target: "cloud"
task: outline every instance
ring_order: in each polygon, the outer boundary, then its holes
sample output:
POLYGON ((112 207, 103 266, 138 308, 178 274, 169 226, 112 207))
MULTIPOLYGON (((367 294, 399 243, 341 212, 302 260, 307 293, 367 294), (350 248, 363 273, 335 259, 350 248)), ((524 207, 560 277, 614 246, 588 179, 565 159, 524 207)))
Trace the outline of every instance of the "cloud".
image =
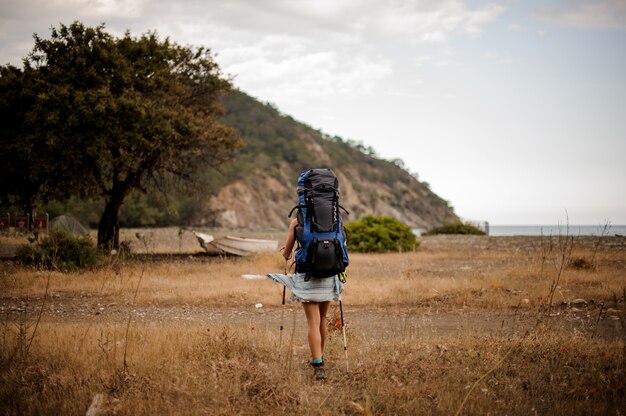
POLYGON ((270 101, 277 102, 303 103, 308 97, 335 94, 348 94, 357 95, 369 93, 379 81, 392 73, 391 63, 384 59, 373 59, 365 55, 345 56, 332 51, 300 53, 296 55, 263 53, 261 46, 256 45, 246 50, 228 50, 223 56, 227 63, 222 65, 227 73, 236 74, 235 85, 247 91, 252 91, 270 101))
POLYGON ((7 60, 17 64, 32 47, 31 33, 36 32, 43 36, 48 35, 50 26, 79 20, 90 26, 105 22, 107 31, 119 36, 129 29, 134 36, 156 29, 160 35, 184 45, 204 46, 212 49, 225 73, 234 75, 236 86, 265 99, 283 102, 287 100, 305 100, 306 96, 343 93, 366 94, 393 74, 394 62, 393 49, 406 49, 421 44, 443 44, 454 34, 473 37, 480 33, 485 25, 497 18, 505 10, 501 5, 489 4, 472 8, 459 0, 262 0, 178 0, 24 0, 14 7, 0 5, 1 18, 0 33, 0 62, 7 60))
MULTIPOLYGON (((497 18, 504 10, 503 6, 489 5, 473 9, 456 0, 423 1, 395 0, 348 0, 339 2, 332 0, 306 0, 300 1, 278 0, 261 2, 237 0, 212 4, 204 13, 203 2, 186 2, 186 10, 193 9, 184 20, 173 24, 161 20, 159 27, 164 28, 173 39, 181 38, 190 39, 197 45, 205 44, 210 40, 211 48, 218 53, 218 61, 225 71, 236 76, 235 85, 269 100, 302 100, 306 97, 342 93, 364 94, 373 91, 378 83, 393 75, 393 57, 385 56, 388 45, 401 45, 405 48, 420 43, 432 44, 443 43, 454 33, 474 36, 480 33, 483 26, 497 18)), ((175 3, 163 1, 153 8, 161 15, 177 15, 175 3)))
POLYGON ((70 0, 62 3, 55 0, 59 4, 63 4, 74 8, 78 7, 82 16, 103 18, 121 16, 128 18, 139 18, 144 10, 144 5, 147 0, 95 0, 91 1, 87 0, 70 0))
POLYGON ((0 1, 0 66, 9 62, 18 66, 22 60, 32 49, 34 42, 32 36, 36 34, 42 37, 48 37, 52 26, 58 27, 60 23, 69 24, 78 20, 87 25, 94 26, 106 22, 114 22, 106 25, 108 30, 117 35, 122 35, 129 26, 127 22, 131 19, 140 17, 144 0, 23 0, 18 2, 0 1), (114 30, 119 26, 120 30, 114 30))
POLYGON ((537 12, 538 16, 545 20, 569 27, 585 29, 596 29, 626 31, 626 3, 622 0, 599 0, 601 1, 573 2, 569 2, 565 5, 559 7, 543 8, 537 12))
POLYGON ((480 33, 483 25, 495 19, 506 9, 499 5, 488 5, 472 10, 467 8, 463 2, 455 0, 431 1, 411 1, 407 0, 389 1, 372 3, 370 11, 366 15, 361 17, 361 22, 369 20, 367 28, 383 36, 410 37, 414 41, 424 43, 438 43, 446 41, 452 33, 459 32, 474 35, 480 33), (381 3, 385 7, 380 7, 381 3), (375 10, 372 14, 371 10, 375 10))

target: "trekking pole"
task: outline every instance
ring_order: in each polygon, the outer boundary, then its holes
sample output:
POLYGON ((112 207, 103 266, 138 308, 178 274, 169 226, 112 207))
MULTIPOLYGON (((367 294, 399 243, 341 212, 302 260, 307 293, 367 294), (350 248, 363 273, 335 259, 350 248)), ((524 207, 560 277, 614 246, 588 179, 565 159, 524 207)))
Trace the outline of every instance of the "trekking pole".
POLYGON ((345 325, 343 307, 343 303, 341 299, 339 301, 341 319, 342 333, 343 335, 344 349, 346 360, 346 371, 349 372, 348 356, 347 347, 347 342, 346 338, 345 325))
POLYGON ((285 298, 286 286, 283 286, 282 300, 282 304, 281 321, 280 328, 279 349, 280 349, 282 345, 282 340, 284 324, 285 303, 285 298))
MULTIPOLYGON (((280 326, 279 348, 279 350, 282 346, 282 340, 284 324, 285 303, 286 287, 287 286, 283 286, 282 299, 281 323, 280 326)), ((287 273, 287 264, 288 260, 286 258, 285 260, 285 276, 287 273)))

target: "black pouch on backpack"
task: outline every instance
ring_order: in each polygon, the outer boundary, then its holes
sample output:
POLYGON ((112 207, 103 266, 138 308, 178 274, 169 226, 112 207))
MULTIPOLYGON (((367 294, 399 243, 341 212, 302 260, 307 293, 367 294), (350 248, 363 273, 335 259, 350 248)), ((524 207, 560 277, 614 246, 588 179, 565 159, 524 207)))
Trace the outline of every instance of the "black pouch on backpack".
POLYGON ((307 274, 317 278, 331 277, 345 270, 343 266, 342 257, 341 242, 337 239, 315 239, 309 248, 311 252, 310 255, 311 260, 310 267, 307 274))

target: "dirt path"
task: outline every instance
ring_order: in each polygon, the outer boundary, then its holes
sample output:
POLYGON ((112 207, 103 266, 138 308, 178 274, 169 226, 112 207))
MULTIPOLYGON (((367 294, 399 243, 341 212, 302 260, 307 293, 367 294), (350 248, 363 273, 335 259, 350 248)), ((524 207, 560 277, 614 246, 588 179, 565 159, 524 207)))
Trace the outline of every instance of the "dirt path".
MULTIPOLYGON (((280 327, 283 312, 280 306, 244 305, 240 307, 219 307, 207 305, 172 304, 146 304, 139 305, 125 304, 87 294, 70 297, 52 294, 43 304, 42 321, 52 323, 89 323, 93 325, 108 325, 126 323, 130 317, 134 323, 157 326, 163 323, 179 323, 183 325, 214 327, 218 326, 245 327, 273 331, 280 327)), ((381 339, 387 336, 405 338, 426 335, 437 335, 474 334, 510 337, 520 335, 534 327, 539 319, 546 320, 544 316, 528 310, 487 311, 479 308, 459 307, 402 307, 398 306, 367 308, 345 306, 345 319, 350 333, 357 336, 381 339)), ((609 339, 626 339, 626 331, 623 324, 624 318, 619 309, 599 307, 592 305, 578 308, 564 305, 555 310, 552 320, 555 328, 582 334, 586 333, 609 339)), ((41 310, 42 298, 22 299, 0 298, 0 320, 5 322, 34 321, 41 310)), ((300 336, 305 327, 305 318, 299 305, 289 304, 285 306, 285 325, 291 329, 295 318, 296 331, 300 336)), ((329 314, 329 325, 336 325, 340 318, 338 306, 334 303, 329 314)))

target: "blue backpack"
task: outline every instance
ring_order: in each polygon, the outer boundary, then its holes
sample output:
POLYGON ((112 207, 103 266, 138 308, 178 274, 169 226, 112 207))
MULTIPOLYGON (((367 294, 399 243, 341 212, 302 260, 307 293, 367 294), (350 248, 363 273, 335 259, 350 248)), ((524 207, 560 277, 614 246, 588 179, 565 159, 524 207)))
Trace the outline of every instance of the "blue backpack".
POLYGON ((345 232, 340 212, 340 208, 349 213, 339 205, 339 190, 338 179, 331 169, 311 169, 300 174, 298 181, 298 205, 291 210, 289 218, 297 208, 297 217, 298 223, 295 229, 295 236, 298 246, 295 256, 296 268, 296 273, 306 273, 307 277, 322 278, 330 277, 344 272, 349 263, 345 232))

